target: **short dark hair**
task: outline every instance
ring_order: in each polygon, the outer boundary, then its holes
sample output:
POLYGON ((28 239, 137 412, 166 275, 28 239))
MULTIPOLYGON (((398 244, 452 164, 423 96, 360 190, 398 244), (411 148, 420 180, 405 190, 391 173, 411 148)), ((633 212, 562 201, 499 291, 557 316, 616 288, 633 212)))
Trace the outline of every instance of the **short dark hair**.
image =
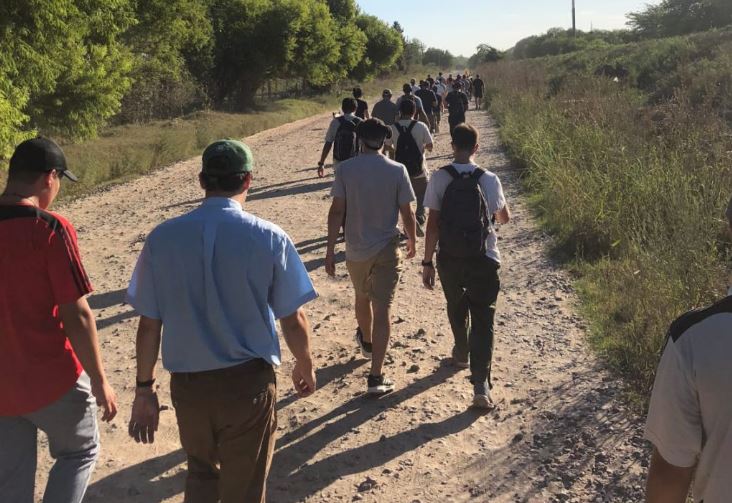
POLYGON ((479 135, 478 131, 473 126, 463 123, 456 126, 453 130, 451 134, 453 146, 457 149, 463 151, 472 151, 478 143, 479 135))
POLYGON ((403 99, 399 106, 399 110, 400 114, 405 115, 413 116, 416 110, 416 106, 414 102, 410 99, 403 99))
POLYGON ((219 192, 226 192, 237 193, 241 191, 247 179, 252 174, 248 173, 234 174, 221 176, 217 176, 204 173, 201 173, 200 177, 203 187, 206 191, 219 192))
POLYGON ((354 87, 352 92, 355 99, 356 98, 360 98, 363 96, 363 92, 361 88, 359 87, 354 87))
POLYGON ((411 94, 412 92, 412 88, 410 84, 409 83, 405 83, 402 88, 404 93, 407 94, 411 94))
POLYGON ((355 99, 350 97, 349 97, 342 99, 342 103, 341 107, 343 112, 346 113, 352 113, 356 111, 357 107, 357 103, 355 99))
POLYGON ((23 169, 19 169, 11 165, 8 170, 8 182, 19 182, 26 185, 32 185, 36 183, 40 178, 48 173, 43 171, 31 171, 23 169))

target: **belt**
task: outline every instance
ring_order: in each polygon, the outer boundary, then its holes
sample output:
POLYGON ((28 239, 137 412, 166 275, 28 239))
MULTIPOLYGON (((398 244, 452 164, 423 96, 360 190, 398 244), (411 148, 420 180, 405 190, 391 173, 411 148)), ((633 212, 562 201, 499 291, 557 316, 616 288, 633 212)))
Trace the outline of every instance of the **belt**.
POLYGON ((215 378, 227 376, 234 376, 244 374, 254 373, 272 369, 272 365, 263 359, 254 359, 230 367, 196 372, 172 372, 171 374, 176 377, 188 380, 198 379, 215 378))

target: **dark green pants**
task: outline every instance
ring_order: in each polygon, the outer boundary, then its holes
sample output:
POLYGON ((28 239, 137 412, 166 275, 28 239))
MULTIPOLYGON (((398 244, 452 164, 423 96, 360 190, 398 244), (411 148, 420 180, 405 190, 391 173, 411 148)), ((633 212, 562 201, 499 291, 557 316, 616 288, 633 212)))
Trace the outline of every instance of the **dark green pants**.
POLYGON ((491 366, 494 341, 494 321, 497 299, 500 288, 500 282, 498 272, 499 264, 488 257, 461 259, 449 257, 438 254, 437 269, 447 302, 447 311, 455 342, 455 356, 464 361, 469 357, 472 383, 478 383, 490 379, 491 366))

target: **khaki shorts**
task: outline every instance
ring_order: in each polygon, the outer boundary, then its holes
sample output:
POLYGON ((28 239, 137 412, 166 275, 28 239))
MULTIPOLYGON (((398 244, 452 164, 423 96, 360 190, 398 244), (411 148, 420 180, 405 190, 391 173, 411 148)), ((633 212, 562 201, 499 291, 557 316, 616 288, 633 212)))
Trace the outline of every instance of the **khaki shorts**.
POLYGON ((357 295, 363 297, 367 297, 373 302, 386 305, 391 305, 399 279, 401 271, 401 251, 399 247, 399 236, 395 238, 373 257, 365 261, 346 261, 347 268, 357 295))

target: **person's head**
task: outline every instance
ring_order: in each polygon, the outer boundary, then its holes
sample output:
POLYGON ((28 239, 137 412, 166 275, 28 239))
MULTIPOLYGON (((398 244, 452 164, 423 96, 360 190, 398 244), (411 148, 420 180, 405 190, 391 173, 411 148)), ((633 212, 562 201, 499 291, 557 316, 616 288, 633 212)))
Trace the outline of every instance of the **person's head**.
POLYGON ((456 126, 453 130, 451 134, 453 151, 456 156, 471 156, 475 154, 479 146, 479 135, 477 129, 470 125, 465 123, 463 123, 456 126))
POLYGON ((475 76, 475 79, 479 79, 480 77, 477 73, 475 76))
POLYGON ((206 197, 229 197, 233 198, 240 197, 242 201, 251 184, 251 175, 253 168, 253 156, 248 146, 241 142, 229 139, 224 139, 213 142, 205 149, 202 156, 202 170, 199 176, 200 185, 206 192, 206 197))
POLYGON ((409 83, 405 83, 403 86, 403 93, 406 95, 408 95, 412 93, 412 88, 410 84, 409 83))
POLYGON ((387 138, 391 138, 391 128, 378 118, 371 118, 361 122, 357 127, 356 132, 363 151, 378 151, 382 149, 387 138))
POLYGON ((389 89, 384 89, 382 93, 382 98, 385 100, 391 100, 392 96, 392 91, 389 89))
POLYGON ((421 81, 420 83, 420 87, 423 89, 427 89, 429 86, 429 82, 427 81, 421 81))
POLYGON ((350 114, 354 113, 357 109, 357 103, 355 98, 346 97, 342 101, 341 109, 344 114, 350 114))
POLYGON ((353 97, 357 99, 360 99, 363 95, 362 89, 359 87, 354 87, 352 93, 353 93, 353 97))
POLYGON ((415 85, 416 82, 414 78, 413 77, 410 81, 411 84, 414 85, 415 85))
POLYGON ((400 118, 410 118, 414 116, 416 109, 415 102, 406 99, 401 101, 399 108, 400 118))
POLYGON ((64 153, 58 145, 50 139, 42 137, 38 137, 19 143, 10 159, 7 184, 7 190, 25 198, 32 197, 37 199, 40 208, 45 209, 49 207, 60 191, 61 178, 64 177, 75 182, 79 179, 68 170, 64 153))
POLYGON ((461 81, 457 80, 453 83, 453 88, 456 90, 460 90, 462 86, 462 85, 461 81))

